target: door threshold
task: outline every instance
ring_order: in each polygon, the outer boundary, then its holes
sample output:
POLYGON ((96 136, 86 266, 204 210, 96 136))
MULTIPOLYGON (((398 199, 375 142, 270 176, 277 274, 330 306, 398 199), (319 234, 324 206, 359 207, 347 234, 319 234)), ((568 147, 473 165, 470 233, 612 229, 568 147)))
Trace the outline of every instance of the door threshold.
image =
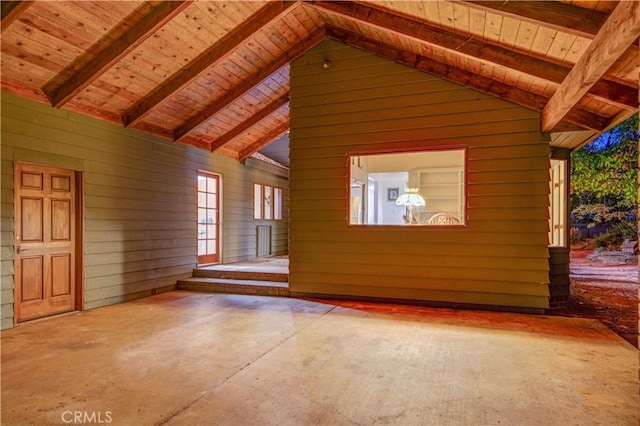
POLYGON ((71 311, 59 312, 61 313, 50 314, 42 316, 29 319, 21 320, 16 323, 15 326, 18 326, 30 323, 45 321, 51 319, 62 317, 81 312, 80 310, 69 310, 71 311))

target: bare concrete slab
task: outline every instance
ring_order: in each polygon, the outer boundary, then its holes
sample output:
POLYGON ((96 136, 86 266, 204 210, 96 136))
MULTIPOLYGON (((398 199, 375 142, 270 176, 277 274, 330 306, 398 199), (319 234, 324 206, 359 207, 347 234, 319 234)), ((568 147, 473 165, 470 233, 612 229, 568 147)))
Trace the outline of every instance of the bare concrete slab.
POLYGON ((637 350, 598 322, 590 320, 352 302, 336 302, 176 291, 124 304, 33 322, 2 332, 2 425, 62 424, 78 411, 117 425, 300 424, 501 424, 505 425, 574 424, 638 425, 640 418, 637 350))

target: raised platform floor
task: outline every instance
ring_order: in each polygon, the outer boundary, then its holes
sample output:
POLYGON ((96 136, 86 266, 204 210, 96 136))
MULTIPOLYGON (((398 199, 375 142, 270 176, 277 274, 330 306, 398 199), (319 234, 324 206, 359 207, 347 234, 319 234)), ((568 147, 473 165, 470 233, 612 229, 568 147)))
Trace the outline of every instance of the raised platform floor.
POLYGON ((288 287, 288 257, 283 256, 268 258, 260 258, 249 261, 200 267, 194 270, 192 278, 179 280, 177 284, 178 289, 194 291, 220 293, 291 297, 288 287))

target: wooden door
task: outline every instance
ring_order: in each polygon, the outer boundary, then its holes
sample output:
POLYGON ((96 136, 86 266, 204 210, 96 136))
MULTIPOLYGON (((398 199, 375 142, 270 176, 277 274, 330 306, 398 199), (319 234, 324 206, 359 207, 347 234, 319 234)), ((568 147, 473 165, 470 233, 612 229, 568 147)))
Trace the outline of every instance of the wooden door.
POLYGON ((76 206, 75 191, 75 172, 56 168, 19 163, 15 165, 15 261, 15 311, 17 321, 25 320, 73 310, 75 306, 75 210, 76 206))
POLYGON ((198 247, 198 264, 206 264, 219 262, 220 220, 220 176, 215 174, 204 172, 198 172, 198 247))

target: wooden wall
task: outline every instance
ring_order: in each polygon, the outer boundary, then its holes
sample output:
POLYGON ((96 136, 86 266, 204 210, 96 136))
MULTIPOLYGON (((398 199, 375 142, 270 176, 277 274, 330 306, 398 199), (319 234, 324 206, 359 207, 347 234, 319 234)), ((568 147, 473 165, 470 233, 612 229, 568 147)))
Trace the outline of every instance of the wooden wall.
POLYGON ((535 112, 327 39, 294 62, 291 68, 290 199, 290 289, 293 294, 314 294, 421 300, 447 304, 471 304, 541 312, 549 307, 549 255, 548 244, 549 136, 540 132, 540 115, 535 112), (467 148, 467 226, 459 228, 398 227, 348 227, 348 183, 347 154, 419 147, 459 146, 467 148), (326 58, 332 62, 327 70, 322 65, 326 58))
MULTIPOLYGON (((549 247, 550 285, 550 309, 562 309, 566 307, 570 293, 570 212, 569 205, 564 208, 565 216, 565 247, 549 247)), ((553 148, 551 154, 552 159, 566 160, 565 193, 565 199, 568 204, 570 197, 570 190, 571 150, 563 148, 553 148)))
POLYGON ((81 171, 84 185, 84 244, 85 310, 150 295, 152 290, 163 291, 174 288, 177 279, 189 276, 196 265, 196 179, 198 169, 221 174, 223 189, 223 262, 227 263, 255 258, 256 252, 256 225, 263 223, 253 220, 253 182, 284 188, 284 221, 268 221, 274 228, 272 233, 274 253, 287 253, 288 178, 277 175, 269 166, 250 167, 228 158, 62 110, 58 110, 2 92, 1 235, 2 270, 1 275, 1 328, 11 327, 13 323, 13 254, 14 250, 13 217, 13 161, 23 161, 81 171))

